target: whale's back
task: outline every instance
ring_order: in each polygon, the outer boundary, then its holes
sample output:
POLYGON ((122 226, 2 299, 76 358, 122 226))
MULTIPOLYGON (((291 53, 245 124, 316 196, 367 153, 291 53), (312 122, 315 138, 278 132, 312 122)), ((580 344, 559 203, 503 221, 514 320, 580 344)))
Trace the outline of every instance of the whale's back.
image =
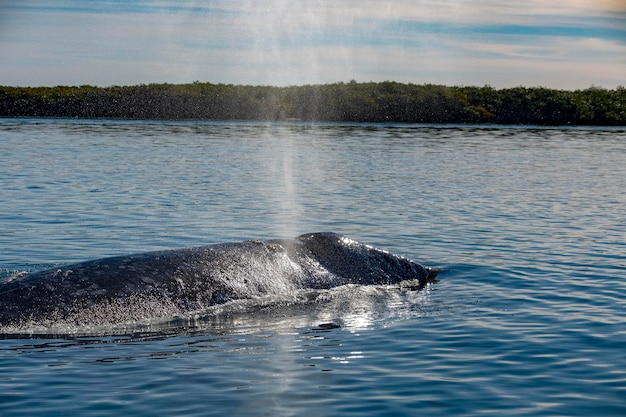
POLYGON ((292 293, 304 289, 326 289, 348 284, 368 285, 375 284, 392 284, 411 280, 411 288, 421 288, 434 278, 433 271, 407 259, 333 233, 312 233, 288 240, 251 241, 213 245, 187 249, 171 250, 99 259, 10 278, 0 285, 0 326, 15 326, 98 325, 134 322, 160 317, 169 317, 181 315, 233 300, 292 293))

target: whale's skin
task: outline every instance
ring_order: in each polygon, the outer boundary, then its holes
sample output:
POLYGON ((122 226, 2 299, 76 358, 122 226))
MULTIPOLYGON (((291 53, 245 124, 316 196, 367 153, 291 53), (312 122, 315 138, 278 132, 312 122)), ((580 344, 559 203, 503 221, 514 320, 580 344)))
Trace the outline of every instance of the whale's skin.
POLYGON ((15 327, 73 325, 78 326, 117 324, 181 315, 233 300, 292 293, 301 289, 327 289, 348 284, 366 285, 397 284, 407 281, 410 289, 420 289, 435 279, 436 271, 405 258, 352 240, 334 233, 312 233, 289 239, 219 244, 192 248, 161 251, 99 259, 58 268, 14 276, 6 279, 0 285, 0 327, 15 327))

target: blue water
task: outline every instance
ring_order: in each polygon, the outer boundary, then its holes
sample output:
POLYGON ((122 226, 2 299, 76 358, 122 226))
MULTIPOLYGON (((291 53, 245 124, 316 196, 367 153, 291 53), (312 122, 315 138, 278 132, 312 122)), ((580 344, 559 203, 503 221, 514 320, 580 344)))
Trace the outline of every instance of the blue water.
POLYGON ((569 128, 287 124, 29 119, 0 119, 0 276, 105 256, 257 238, 291 237, 310 231, 334 231, 443 269, 437 282, 423 291, 402 293, 388 288, 345 288, 326 295, 326 302, 294 304, 258 301, 229 306, 221 314, 194 326, 157 333, 0 339, 0 416, 218 415, 319 416, 373 415, 501 415, 626 416, 626 128, 569 128))

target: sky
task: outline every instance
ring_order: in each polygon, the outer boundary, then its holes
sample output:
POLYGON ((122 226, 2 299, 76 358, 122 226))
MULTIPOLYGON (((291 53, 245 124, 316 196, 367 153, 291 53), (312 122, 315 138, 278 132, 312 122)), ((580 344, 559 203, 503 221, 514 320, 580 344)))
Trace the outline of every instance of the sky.
POLYGON ((99 86, 199 82, 282 86, 356 81, 361 82, 390 80, 406 83, 504 87, 525 86, 575 90, 595 86, 609 88, 626 85, 626 0, 261 0, 257 1, 73 0, 57 1, 35 0, 0 0, 0 85, 15 86, 95 85, 99 86))

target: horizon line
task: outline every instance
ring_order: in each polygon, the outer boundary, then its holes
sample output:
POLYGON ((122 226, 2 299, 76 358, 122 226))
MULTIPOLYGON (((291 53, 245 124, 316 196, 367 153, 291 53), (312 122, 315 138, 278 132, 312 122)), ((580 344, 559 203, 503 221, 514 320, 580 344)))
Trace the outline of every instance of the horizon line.
POLYGON ((175 82, 150 82, 134 84, 112 84, 108 85, 88 84, 72 85, 66 84, 44 85, 0 85, 0 88, 82 88, 90 87, 103 89, 112 88, 122 88, 163 85, 180 86, 185 86, 199 84, 209 84, 219 86, 250 87, 263 88, 274 88, 281 89, 305 87, 315 87, 339 85, 351 85, 374 84, 393 83, 403 85, 428 86, 433 86, 451 88, 491 88, 495 90, 503 90, 519 88, 532 89, 545 89, 555 91, 580 91, 598 89, 598 90, 615 91, 626 88, 626 85, 619 85, 614 88, 606 87, 592 83, 592 84, 584 88, 577 88, 573 89, 563 88, 555 88, 544 85, 532 85, 534 86, 520 84, 508 87, 496 87, 489 84, 479 85, 449 84, 442 84, 427 82, 422 83, 410 82, 404 82, 392 80, 376 81, 357 81, 353 79, 349 81, 338 81, 322 83, 298 84, 284 85, 235 83, 202 81, 196 80, 188 82, 179 83, 175 82))

